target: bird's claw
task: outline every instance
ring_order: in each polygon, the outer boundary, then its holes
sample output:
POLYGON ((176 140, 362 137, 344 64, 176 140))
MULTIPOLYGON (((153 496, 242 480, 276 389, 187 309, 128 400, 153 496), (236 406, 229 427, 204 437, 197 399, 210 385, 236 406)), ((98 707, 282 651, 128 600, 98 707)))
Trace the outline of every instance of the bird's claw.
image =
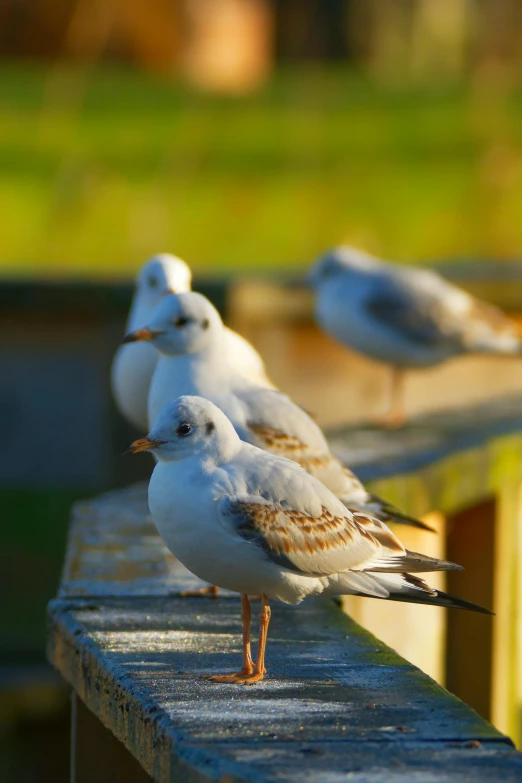
POLYGON ((212 682, 232 684, 251 685, 264 679, 264 673, 251 671, 251 672, 240 671, 235 673, 219 675, 204 675, 202 679, 212 682))

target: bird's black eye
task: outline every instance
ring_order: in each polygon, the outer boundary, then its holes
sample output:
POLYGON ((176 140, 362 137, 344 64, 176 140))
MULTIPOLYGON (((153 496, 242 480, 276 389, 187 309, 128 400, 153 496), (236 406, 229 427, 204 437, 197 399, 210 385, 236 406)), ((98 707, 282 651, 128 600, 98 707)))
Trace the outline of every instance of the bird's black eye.
POLYGON ((202 322, 202 328, 205 330, 209 328, 210 324, 210 323, 209 319, 205 318, 202 322))
POLYGON ((150 276, 148 279, 148 286, 151 288, 155 288, 157 287, 159 283, 157 278, 154 276, 150 276))
POLYGON ((188 324, 189 320, 188 318, 184 317, 178 317, 178 318, 174 320, 174 324, 177 328, 181 328, 188 324))
POLYGON ((181 423, 177 428, 176 432, 179 437, 184 437, 190 434, 192 430, 192 428, 190 424, 186 423, 181 423))

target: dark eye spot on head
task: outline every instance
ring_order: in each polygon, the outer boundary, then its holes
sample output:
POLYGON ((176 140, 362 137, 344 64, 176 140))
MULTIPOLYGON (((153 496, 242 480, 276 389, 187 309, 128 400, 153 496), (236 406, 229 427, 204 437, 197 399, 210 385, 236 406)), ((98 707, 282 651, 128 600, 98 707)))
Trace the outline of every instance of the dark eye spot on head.
POLYGON ((184 327, 189 321, 189 319, 181 316, 174 320, 174 325, 178 328, 184 327))
POLYGON ((190 424, 186 423, 181 423, 177 428, 176 432, 179 437, 184 437, 188 435, 189 435, 192 430, 192 428, 190 424))
POLYGON ((148 284, 150 288, 156 288, 158 285, 158 279, 154 276, 150 276, 148 279, 148 284))
POLYGON ((202 328, 205 330, 209 328, 210 324, 210 323, 209 319, 205 318, 202 322, 202 328))
POLYGON ((215 425, 213 421, 208 421, 206 425, 206 431, 207 435, 210 435, 215 429, 215 425))

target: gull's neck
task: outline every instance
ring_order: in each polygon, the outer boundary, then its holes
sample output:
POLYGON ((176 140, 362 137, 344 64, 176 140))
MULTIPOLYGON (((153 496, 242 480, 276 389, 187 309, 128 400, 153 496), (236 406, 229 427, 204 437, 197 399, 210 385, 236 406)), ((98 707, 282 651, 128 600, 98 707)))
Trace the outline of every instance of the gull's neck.
POLYGON ((219 438, 213 445, 211 452, 200 456, 200 462, 202 471, 207 475, 211 474, 216 468, 222 467, 230 462, 238 453, 241 449, 243 445, 237 436, 233 438, 219 438))
POLYGON ((143 301, 142 297, 136 296, 133 301, 129 315, 126 328, 128 332, 145 327, 147 325, 151 318, 154 308, 147 303, 143 301))
POLYGON ((160 354, 159 366, 172 373, 182 381, 183 390, 179 394, 191 394, 212 399, 217 388, 221 392, 227 392, 231 383, 227 371, 227 364, 223 354, 223 349, 221 343, 213 343, 197 353, 181 355, 173 355, 160 354))

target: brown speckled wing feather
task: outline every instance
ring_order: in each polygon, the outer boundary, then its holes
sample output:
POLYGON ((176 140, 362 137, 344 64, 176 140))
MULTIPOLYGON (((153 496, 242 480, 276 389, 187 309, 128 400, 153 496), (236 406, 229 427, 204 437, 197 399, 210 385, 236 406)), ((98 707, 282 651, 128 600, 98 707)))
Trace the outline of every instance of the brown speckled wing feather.
MULTIPOLYGON (((247 426, 259 441, 259 447, 279 456, 296 461, 306 470, 313 475, 319 470, 326 470, 339 461, 327 449, 320 454, 302 441, 296 436, 262 423, 247 422, 247 426)), ((340 467, 346 477, 359 483, 353 474, 343 466, 340 467)))
POLYGON ((251 442, 255 445, 274 454, 294 461, 300 464, 307 472, 320 480, 344 502, 349 506, 351 501, 354 505, 364 502, 368 495, 364 487, 354 474, 335 457, 329 450, 325 440, 323 448, 318 448, 318 444, 314 442, 310 445, 302 441, 297 435, 291 434, 263 423, 248 421, 247 426, 252 434, 251 442))
POLYGON ((373 521, 364 514, 353 514, 347 510, 346 515, 334 514, 323 505, 320 514, 313 516, 306 512, 287 507, 285 503, 273 503, 257 496, 239 497, 226 496, 219 503, 219 510, 223 523, 248 542, 258 545, 275 562, 299 573, 310 575, 323 576, 350 569, 364 569, 365 565, 376 562, 384 552, 388 557, 399 556, 404 553, 404 548, 391 532, 377 520, 373 521))

